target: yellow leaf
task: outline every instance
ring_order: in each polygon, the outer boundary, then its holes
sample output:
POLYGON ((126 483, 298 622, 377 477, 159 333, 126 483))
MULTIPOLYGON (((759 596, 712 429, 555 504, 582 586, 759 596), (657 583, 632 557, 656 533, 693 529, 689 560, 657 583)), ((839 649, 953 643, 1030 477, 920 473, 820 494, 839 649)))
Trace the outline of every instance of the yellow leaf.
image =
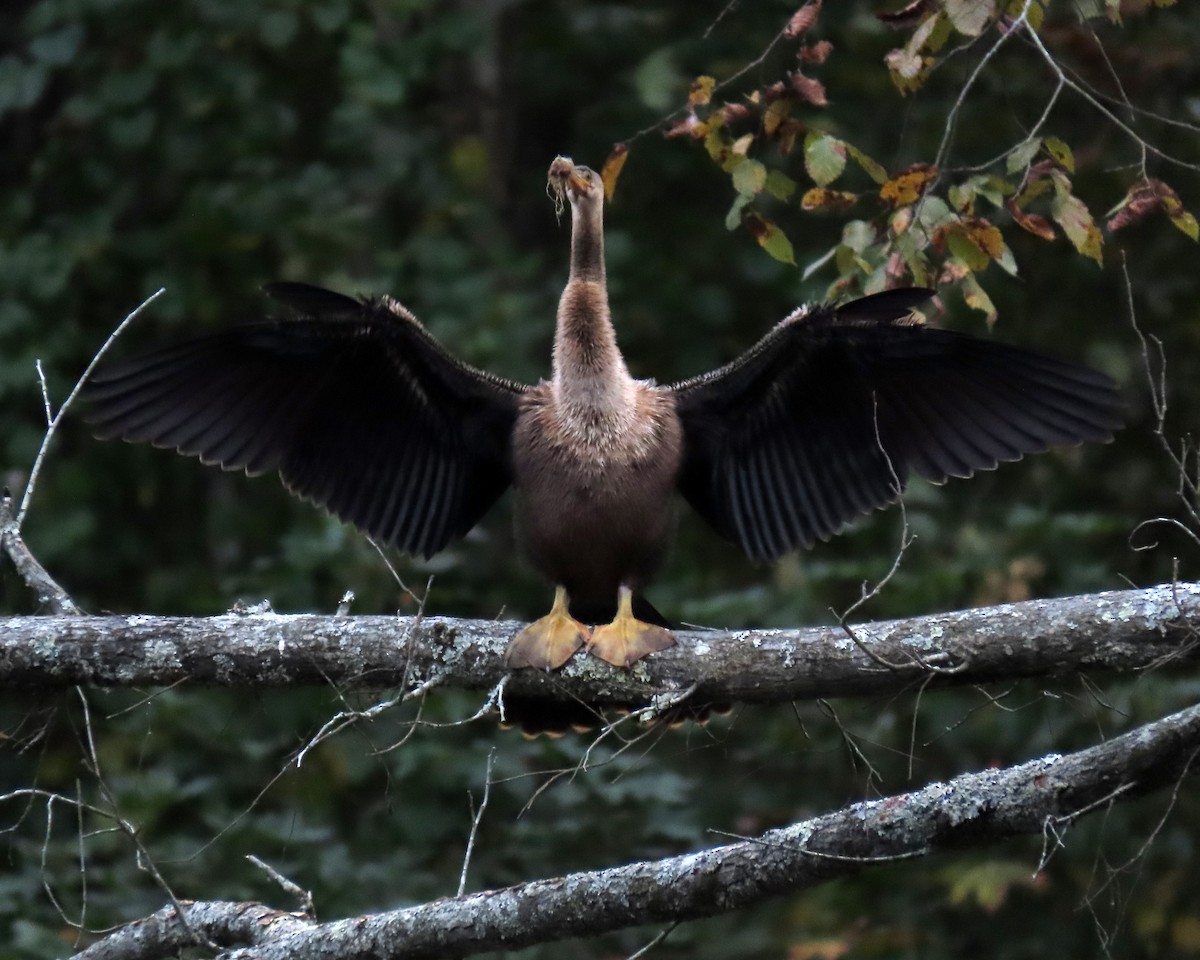
POLYGON ((763 115, 763 130, 769 136, 774 136, 783 122, 789 115, 791 107, 791 101, 782 97, 770 103, 763 115))
POLYGON ((857 194, 846 191, 839 191, 821 187, 809 189, 802 197, 800 203, 802 209, 809 211, 824 208, 844 209, 854 204, 858 198, 857 194))
POLYGON ((688 104, 689 108, 706 105, 710 102, 716 79, 710 76, 699 76, 692 82, 688 96, 688 104))
POLYGON ((743 221, 761 247, 771 256, 775 259, 795 266, 794 250, 791 242, 778 226, 756 214, 748 214, 743 221))
POLYGON ((930 164, 915 164, 900 174, 883 184, 880 190, 880 196, 895 206, 901 206, 913 203, 918 199, 926 187, 936 176, 939 171, 930 164))
MULTIPOLYGON (((974 274, 967 274, 962 281, 962 293, 967 304, 974 309, 983 312, 988 326, 993 326, 997 318, 997 311, 989 296, 979 283, 974 274)), ((986 888, 982 885, 973 892, 981 907, 990 912, 994 912, 1002 902, 1007 891, 1007 886, 1001 886, 986 888)))
POLYGON ((1171 222, 1179 229, 1194 241, 1200 240, 1200 227, 1194 215, 1186 211, 1182 211, 1171 216, 1171 222))
POLYGON ((1051 205, 1051 213, 1078 252, 1096 261, 1098 265, 1102 265, 1102 236, 1085 203, 1077 197, 1060 187, 1051 205))
POLYGON ((606 200, 611 202, 615 193, 617 181, 628 158, 629 152, 628 146, 623 143, 617 143, 613 148, 602 167, 601 176, 604 187, 606 200))
POLYGON ((888 179, 887 171, 883 166, 852 144, 844 143, 845 148, 850 157, 863 169, 872 180, 881 185, 885 183, 888 179))
POLYGON ((1075 163, 1071 149, 1066 143, 1056 137, 1047 137, 1043 140, 1042 145, 1053 160, 1070 173, 1075 173, 1075 163))

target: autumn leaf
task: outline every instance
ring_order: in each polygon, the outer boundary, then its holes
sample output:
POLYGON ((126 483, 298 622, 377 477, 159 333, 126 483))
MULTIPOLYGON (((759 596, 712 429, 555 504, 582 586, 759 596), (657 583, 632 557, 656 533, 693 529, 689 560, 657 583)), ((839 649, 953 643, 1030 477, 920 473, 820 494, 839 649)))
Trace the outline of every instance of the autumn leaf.
POLYGON ((1075 163, 1072 151, 1066 143, 1056 137, 1046 137, 1041 144, 1054 161, 1069 173, 1075 173, 1075 163))
POLYGON ((945 0, 943 9, 955 29, 967 36, 979 36, 995 12, 993 0, 945 0))
POLYGON ((1102 265, 1102 237, 1085 203, 1070 192, 1070 183, 1063 174, 1058 174, 1055 183, 1056 193, 1051 205, 1051 214, 1078 252, 1102 265))
POLYGON ((757 214, 752 213, 745 216, 743 221, 761 247, 776 260, 795 266, 795 261, 792 243, 778 226, 757 214))
POLYGON ((877 19, 895 29, 909 29, 921 21, 929 11, 936 9, 936 0, 915 0, 899 10, 888 12, 877 12, 875 15, 877 19))
POLYGON ((815 23, 821 8, 822 0, 811 0, 793 14, 783 31, 785 37, 789 39, 796 39, 808 31, 815 23))
POLYGON ((791 100, 781 98, 774 101, 768 106, 763 115, 763 130, 769 136, 775 136, 783 123, 787 118, 791 109, 791 100))
POLYGON ((929 164, 919 163, 913 165, 895 177, 884 183, 880 189, 880 196, 895 206, 902 206, 913 203, 917 200, 928 185, 938 174, 937 168, 929 164))
POLYGON ((801 61, 808 63, 819 64, 823 64, 833 50, 833 46, 829 41, 823 40, 814 44, 801 47, 797 55, 801 61))
POLYGON ((993 326, 997 318, 998 313, 990 297, 980 284, 974 273, 969 273, 961 279, 961 288, 964 299, 969 307, 984 313, 986 322, 989 327, 993 326))
POLYGON ((750 108, 741 103, 725 103, 718 111, 726 124, 733 124, 750 116, 750 108))
POLYGON ((814 130, 806 136, 804 147, 805 168, 814 182, 821 186, 827 186, 840 176, 846 166, 846 147, 839 139, 814 130))
POLYGON ((944 32, 949 29, 947 20, 937 11, 923 20, 909 39, 904 48, 890 51, 884 59, 894 83, 903 94, 920 88, 928 70, 933 62, 932 58, 921 55, 923 50, 936 48, 944 39, 944 32))
POLYGON ((1045 218, 1039 215, 1027 213, 1020 208, 1015 201, 1010 200, 1004 205, 1016 223, 1027 231, 1045 240, 1052 240, 1056 237, 1052 224, 1045 218))
POLYGON ((710 125, 702 121, 693 113, 689 113, 688 115, 672 124, 664 133, 665 138, 673 138, 689 136, 695 139, 705 138, 710 125))
POLYGON ((753 143, 754 138, 753 134, 747 133, 736 139, 730 146, 732 153, 738 156, 745 157, 753 143))
POLYGON ((851 192, 831 190, 823 187, 817 187, 809 190, 802 196, 800 203, 801 208, 807 211, 819 209, 844 209, 854 204, 858 198, 857 194, 851 192))
POLYGON ((710 76, 700 76, 693 81, 690 87, 687 102, 689 109, 693 109, 698 106, 703 106, 709 104, 715 85, 715 79, 710 76))
POLYGON ((1123 200, 1108 214, 1107 229, 1112 232, 1134 223, 1153 212, 1165 212, 1174 225, 1193 240, 1200 238, 1200 226, 1193 215, 1184 209, 1176 191, 1163 181, 1151 178, 1137 181, 1129 190, 1123 200))
POLYGON ((629 152, 628 146, 623 143, 617 143, 613 148, 603 165, 601 173, 601 178, 604 185, 605 197, 607 201, 611 202, 615 193, 617 181, 628 158, 629 152))
POLYGON ((804 75, 798 71, 789 74, 789 81, 794 91, 805 101, 815 106, 828 106, 828 101, 826 97, 824 85, 818 80, 804 75))
POLYGON ((926 69, 932 64, 932 60, 910 52, 904 49, 895 49, 885 55, 884 61, 895 84, 903 94, 918 89, 923 81, 923 75, 926 69))
POLYGON ((935 246, 947 248, 953 256, 965 263, 973 271, 982 271, 994 260, 1000 260, 1004 255, 1006 248, 1000 230, 981 217, 949 222, 935 232, 934 239, 935 246))
POLYGON ((1172 223, 1186 235, 1194 241, 1200 240, 1200 227, 1195 216, 1186 211, 1182 211, 1180 214, 1171 216, 1172 223))
POLYGON ((886 169, 880 164, 858 148, 848 142, 844 144, 848 154, 872 180, 881 185, 888 181, 888 175, 886 169))

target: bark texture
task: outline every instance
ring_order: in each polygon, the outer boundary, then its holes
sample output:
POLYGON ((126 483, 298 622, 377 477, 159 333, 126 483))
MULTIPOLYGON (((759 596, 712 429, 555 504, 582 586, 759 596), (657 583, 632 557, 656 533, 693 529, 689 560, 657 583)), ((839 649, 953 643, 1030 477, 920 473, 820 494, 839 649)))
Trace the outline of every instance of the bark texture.
POLYGON ((679 646, 653 655, 626 672, 581 654, 554 674, 527 669, 506 673, 502 653, 521 622, 373 616, 330 616, 233 613, 210 618, 132 616, 0 618, 0 688, 34 689, 81 685, 111 687, 189 684, 254 688, 333 683, 343 689, 450 687, 489 690, 507 676, 504 695, 579 698, 595 704, 643 705, 694 688, 693 697, 704 700, 759 702, 894 692, 920 681, 942 686, 1099 671, 1139 671, 1171 662, 1194 663, 1200 658, 1200 584, 1188 583, 1014 604, 853 626, 853 636, 838 626, 780 630, 678 631, 679 646))
POLYGON ((253 903, 212 902, 187 905, 186 928, 172 906, 128 926, 76 954, 82 960, 147 960, 170 956, 200 938, 230 949, 221 960, 386 960, 467 955, 591 935, 634 925, 699 918, 739 908, 897 859, 985 845, 1014 835, 1048 833, 1058 839, 1076 818, 1140 794, 1173 784, 1195 767, 1200 747, 1200 706, 1193 706, 1093 747, 1063 756, 1052 755, 1007 768, 970 773, 911 792, 858 804, 741 841, 661 860, 575 874, 445 899, 389 912, 318 924, 253 903))

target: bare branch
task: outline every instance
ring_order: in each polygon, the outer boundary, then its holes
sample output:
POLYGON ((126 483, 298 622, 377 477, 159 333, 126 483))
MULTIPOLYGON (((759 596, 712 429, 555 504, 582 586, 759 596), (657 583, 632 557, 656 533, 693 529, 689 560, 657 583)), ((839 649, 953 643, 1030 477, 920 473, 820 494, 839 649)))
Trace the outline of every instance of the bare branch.
POLYGON ((1195 663, 1200 657, 1195 625, 1200 621, 1200 583, 1177 583, 1142 589, 1034 601, 855 626, 856 643, 838 626, 791 629, 677 632, 678 646, 642 661, 632 670, 618 670, 592 657, 578 656, 559 672, 507 671, 503 655, 520 622, 419 617, 285 615, 274 613, 193 618, 138 616, 0 618, 0 688, 60 688, 72 685, 111 687, 167 685, 181 681, 204 686, 269 687, 334 684, 339 690, 396 688, 404 695, 436 686, 494 691, 505 677, 504 696, 535 696, 613 706, 642 706, 690 690, 698 701, 780 702, 798 699, 898 692, 928 679, 931 688, 1072 672, 1145 670, 1169 661, 1195 663), (876 657, 910 668, 896 670, 880 666, 876 657))
MULTIPOLYGON (((188 906, 188 922, 208 939, 233 949, 224 960, 278 960, 352 955, 360 960, 460 956, 596 934, 646 923, 672 923, 737 910, 901 858, 986 845, 1017 835, 1043 835, 1049 826, 1055 829, 1055 843, 1064 843, 1062 828, 1091 811, 1182 781, 1200 748, 1200 706, 1193 706, 1090 748, 1066 756, 1052 755, 1007 768, 970 773, 908 793, 857 804, 742 841, 656 861, 568 875, 320 925, 255 904, 198 903, 188 906)), ((79 960, 148 960, 169 955, 192 942, 170 906, 107 937, 76 955, 79 960)))
POLYGON ((11 511, 11 499, 6 492, 0 495, 0 551, 9 556, 23 581, 35 594, 39 603, 56 614, 70 616, 78 615, 82 612, 69 595, 45 569, 27 547, 11 511))

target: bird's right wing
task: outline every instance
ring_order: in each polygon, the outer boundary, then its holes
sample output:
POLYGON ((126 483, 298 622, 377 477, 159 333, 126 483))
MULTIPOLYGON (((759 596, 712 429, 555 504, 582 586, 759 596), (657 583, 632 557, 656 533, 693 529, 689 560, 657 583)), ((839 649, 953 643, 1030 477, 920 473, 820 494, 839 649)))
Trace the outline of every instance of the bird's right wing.
POLYGON ((97 436, 147 442, 253 475, 276 470, 290 490, 384 542, 426 558, 469 531, 512 481, 508 447, 519 397, 526 387, 488 375, 456 360, 401 306, 388 298, 360 301, 299 283, 270 284, 266 292, 289 308, 290 318, 249 323, 100 368, 85 387, 97 436))
POLYGON ((1122 403, 1110 378, 1094 370, 992 341, 924 326, 911 320, 912 309, 933 294, 927 289, 902 289, 867 297, 838 307, 796 311, 732 364, 671 387, 684 431, 684 460, 678 485, 686 500, 721 534, 739 543, 752 559, 771 559, 835 534, 856 516, 892 502, 903 491, 910 469, 937 483, 1059 444, 1107 440, 1121 421, 1122 403))

